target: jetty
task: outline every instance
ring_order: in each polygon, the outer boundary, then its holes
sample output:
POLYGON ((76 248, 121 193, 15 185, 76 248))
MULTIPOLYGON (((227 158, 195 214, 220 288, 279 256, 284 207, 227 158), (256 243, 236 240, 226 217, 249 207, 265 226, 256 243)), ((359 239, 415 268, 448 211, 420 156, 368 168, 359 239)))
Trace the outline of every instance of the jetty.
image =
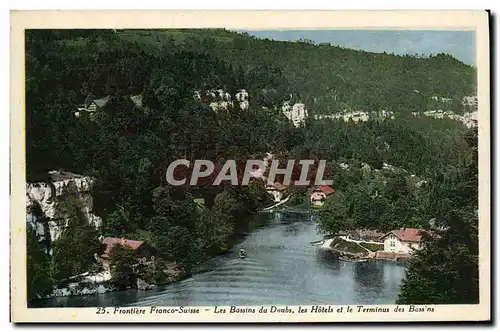
POLYGON ((260 212, 272 212, 274 208, 275 208, 287 202, 290 198, 290 196, 288 196, 288 197, 269 207, 267 207, 259 211, 260 212))

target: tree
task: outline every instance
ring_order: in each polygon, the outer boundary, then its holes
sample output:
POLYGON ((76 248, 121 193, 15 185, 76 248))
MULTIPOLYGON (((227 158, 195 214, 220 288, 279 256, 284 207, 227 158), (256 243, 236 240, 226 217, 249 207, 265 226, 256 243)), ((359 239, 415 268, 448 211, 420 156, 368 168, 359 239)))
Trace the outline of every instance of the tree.
POLYGON ((200 239, 203 251, 210 254, 215 254, 226 251, 229 246, 229 241, 234 231, 235 217, 236 217, 235 213, 238 201, 227 191, 223 191, 217 195, 211 209, 205 208, 197 224, 196 235, 200 239))
POLYGON ((155 189, 153 193, 153 206, 155 214, 155 218, 159 220, 164 220, 167 227, 163 227, 159 224, 151 225, 153 231, 157 234, 162 234, 167 232, 169 226, 179 226, 186 227, 191 233, 194 229, 195 222, 198 216, 197 213, 197 207, 192 198, 185 188, 179 187, 162 186, 155 189))
POLYGON ((172 261, 176 261, 177 265, 186 271, 190 271, 193 264, 197 261, 197 257, 195 257, 192 246, 194 242, 194 238, 187 228, 182 226, 171 226, 166 234, 159 236, 160 248, 163 253, 172 261))
POLYGON ((110 252, 111 270, 112 280, 114 284, 121 288, 126 288, 132 285, 135 285, 137 277, 135 269, 137 262, 135 258, 135 254, 133 250, 129 247, 118 245, 114 245, 110 252))
POLYGON ((331 234, 335 234, 342 230, 350 230, 356 228, 356 223, 351 214, 351 204, 349 203, 347 195, 338 191, 329 197, 326 201, 322 209, 317 212, 319 220, 319 225, 322 230, 331 234))
POLYGON ((27 238, 27 301, 29 302, 34 299, 50 294, 52 292, 53 282, 50 273, 50 258, 46 252, 43 244, 39 242, 36 233, 29 225, 26 230, 27 238))
MULTIPOLYGON (((423 59, 412 56, 378 55, 335 47, 261 40, 244 34, 217 29, 213 30, 178 30, 166 39, 163 32, 152 32, 152 38, 137 38, 142 31, 128 31, 124 34, 107 31, 27 31, 26 36, 26 128, 27 176, 29 181, 39 181, 48 170, 62 168, 94 176, 95 182, 93 188, 94 212, 104 219, 104 230, 108 235, 146 237, 172 257, 189 265, 201 256, 198 249, 215 250, 201 240, 205 236, 224 247, 226 235, 239 231, 247 222, 247 218, 270 202, 262 183, 253 183, 245 188, 219 188, 204 184, 197 187, 171 188, 164 186, 166 166, 174 159, 247 160, 268 152, 307 159, 326 159, 336 163, 341 160, 354 165, 349 171, 334 169, 335 187, 339 193, 328 198, 325 210, 324 230, 364 226, 386 229, 396 225, 424 223, 427 217, 455 206, 453 198, 447 194, 451 183, 443 181, 428 190, 422 187, 425 206, 420 208, 409 187, 405 192, 405 177, 394 180, 384 173, 374 190, 376 179, 365 175, 358 164, 367 163, 378 169, 386 162, 432 180, 449 168, 462 169, 470 155, 462 138, 463 126, 456 121, 425 119, 404 119, 408 112, 425 107, 430 96, 435 94, 458 101, 465 95, 475 95, 475 70, 444 54, 423 59), (370 108, 396 110, 396 120, 354 124, 341 121, 317 121, 311 116, 342 110, 370 110, 370 108), (193 100, 193 92, 220 88, 234 95, 240 88, 249 91, 250 105, 245 111, 236 103, 225 112, 213 112, 203 96, 201 102, 193 100), (305 103, 311 114, 303 127, 295 128, 281 112, 283 100, 305 103), (92 116, 83 113, 76 119, 74 111, 92 98, 100 99, 109 95, 109 101, 92 116), (210 212, 199 210, 192 200, 195 194, 203 197, 210 212), (129 98, 142 92, 142 106, 136 106, 129 98), (192 243, 189 251, 179 239, 192 243), (209 226, 210 233, 202 233, 203 224, 209 226)), ((76 206, 58 216, 65 230, 55 245, 54 271, 60 278, 84 270, 96 245, 91 239, 97 236, 76 206), (82 236, 89 250, 79 247, 82 236)))
POLYGON ((438 187, 435 194, 439 195, 438 203, 448 200, 453 203, 444 209, 434 205, 434 210, 436 214, 436 225, 440 226, 442 230, 437 232, 436 236, 427 239, 425 249, 418 252, 412 259, 406 276, 402 283, 397 303, 404 304, 479 304, 478 232, 477 159, 477 132, 473 131, 467 138, 472 152, 473 158, 460 177, 447 181, 442 176, 441 181, 446 181, 446 187, 438 187))
POLYGON ((87 272, 95 261, 95 255, 102 253, 102 245, 99 240, 99 233, 94 226, 90 225, 87 217, 83 210, 82 203, 75 193, 70 191, 65 199, 58 203, 56 207, 56 216, 58 216, 60 221, 60 225, 63 229, 58 239, 54 241, 53 254, 53 268, 54 278, 58 280, 64 279, 72 276, 87 272))
POLYGON ((133 231, 133 224, 129 214, 123 206, 118 205, 116 210, 109 214, 106 220, 104 229, 104 233, 110 236, 119 237, 124 236, 124 235, 133 231))

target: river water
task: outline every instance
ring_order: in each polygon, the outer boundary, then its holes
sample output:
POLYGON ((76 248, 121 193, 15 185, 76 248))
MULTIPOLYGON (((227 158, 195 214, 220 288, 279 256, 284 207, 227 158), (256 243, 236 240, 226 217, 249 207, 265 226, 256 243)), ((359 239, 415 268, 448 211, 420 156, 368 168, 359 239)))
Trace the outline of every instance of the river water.
POLYGON ((279 305, 322 304, 340 305, 345 304, 394 304, 398 295, 399 285, 405 275, 405 266, 400 263, 381 261, 372 261, 357 263, 339 261, 332 252, 310 244, 323 238, 316 230, 316 223, 308 213, 282 213, 276 214, 272 213, 256 216, 260 226, 241 239, 235 246, 231 253, 213 258, 197 268, 197 272, 191 278, 147 291, 132 290, 87 296, 52 298, 35 306, 50 307, 145 306, 167 306, 256 305, 274 304, 279 305), (248 258, 242 260, 236 255, 241 247, 247 251, 248 258))

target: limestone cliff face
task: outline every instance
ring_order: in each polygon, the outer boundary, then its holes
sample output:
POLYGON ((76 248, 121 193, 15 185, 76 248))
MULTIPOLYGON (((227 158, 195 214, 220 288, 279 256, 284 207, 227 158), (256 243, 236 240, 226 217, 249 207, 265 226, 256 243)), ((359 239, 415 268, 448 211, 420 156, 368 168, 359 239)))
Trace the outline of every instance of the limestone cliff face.
POLYGON ((303 103, 296 103, 292 106, 288 101, 283 102, 282 110, 283 114, 290 120, 291 120, 296 127, 300 126, 300 124, 304 123, 305 120, 308 116, 308 112, 303 103))
POLYGON ((65 216, 62 220, 57 220, 56 215, 56 208, 57 204, 67 198, 68 194, 71 190, 75 191, 82 204, 83 210, 89 221, 89 223, 97 228, 101 226, 102 222, 101 218, 93 214, 93 200, 91 194, 93 180, 89 177, 66 172, 57 171, 49 172, 49 178, 47 182, 26 183, 26 198, 27 220, 28 225, 36 230, 40 240, 50 243, 56 240, 60 235, 69 220, 69 216, 65 216), (33 212, 38 209, 38 213, 33 212), (41 219, 38 215, 37 214, 41 215, 41 219))
POLYGON ((234 107, 235 103, 239 104, 241 110, 247 110, 249 107, 249 96, 248 92, 244 89, 240 89, 234 96, 235 100, 233 102, 231 94, 221 89, 213 89, 202 92, 204 91, 196 90, 193 91, 193 97, 195 100, 208 103, 210 107, 213 111, 217 113, 222 111, 226 112, 234 107))

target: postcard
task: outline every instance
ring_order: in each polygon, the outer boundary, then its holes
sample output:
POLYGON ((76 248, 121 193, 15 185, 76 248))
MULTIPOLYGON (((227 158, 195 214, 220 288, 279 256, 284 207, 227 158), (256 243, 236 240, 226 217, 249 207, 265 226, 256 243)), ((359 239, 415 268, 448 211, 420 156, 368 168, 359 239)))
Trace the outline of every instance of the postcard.
POLYGON ((12 11, 11 16, 11 318, 13 322, 339 322, 490 321, 490 152, 489 13, 485 11, 12 11))

